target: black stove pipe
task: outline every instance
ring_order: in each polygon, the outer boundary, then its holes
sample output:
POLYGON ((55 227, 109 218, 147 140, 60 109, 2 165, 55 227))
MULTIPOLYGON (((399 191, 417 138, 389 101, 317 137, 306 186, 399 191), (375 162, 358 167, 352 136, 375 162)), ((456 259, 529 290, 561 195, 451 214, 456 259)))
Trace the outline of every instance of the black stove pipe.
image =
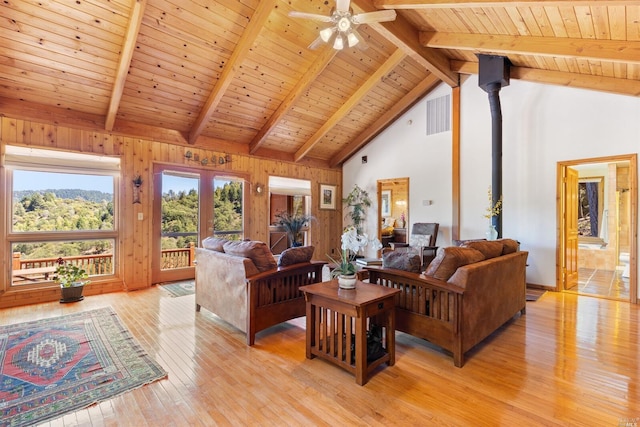
MULTIPOLYGON (((492 206, 496 205, 500 199, 502 191, 502 116, 499 92, 501 88, 501 83, 493 83, 487 88, 491 114, 492 136, 492 182, 491 186, 492 192, 492 206)), ((493 225, 496 229, 498 233, 498 238, 502 238, 502 209, 498 214, 491 219, 493 225)))
MULTIPOLYGON (((508 58, 499 56, 479 54, 479 86, 488 93, 491 114, 492 126, 492 182, 491 186, 492 196, 492 208, 501 199, 502 189, 502 116, 499 92, 502 87, 509 85, 509 72, 510 62, 508 58)), ((498 238, 502 238, 502 208, 499 214, 491 218, 492 224, 498 233, 498 238)))

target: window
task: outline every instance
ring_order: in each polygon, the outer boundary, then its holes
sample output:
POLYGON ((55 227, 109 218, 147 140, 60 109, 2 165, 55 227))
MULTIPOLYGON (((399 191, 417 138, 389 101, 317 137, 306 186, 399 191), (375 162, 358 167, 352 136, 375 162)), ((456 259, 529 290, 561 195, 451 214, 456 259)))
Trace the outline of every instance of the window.
POLYGON ((114 274, 115 244, 117 236, 116 189, 117 175, 119 171, 119 159, 99 156, 8 146, 5 164, 7 171, 7 194, 12 194, 11 203, 6 204, 10 210, 7 237, 11 259, 11 287, 40 286, 49 285, 59 258, 86 269, 92 277, 114 274))
POLYGON ((244 236, 244 182, 242 179, 230 177, 216 177, 213 179, 214 199, 213 222, 214 226, 213 231, 214 236, 220 237, 230 240, 241 240, 244 236))

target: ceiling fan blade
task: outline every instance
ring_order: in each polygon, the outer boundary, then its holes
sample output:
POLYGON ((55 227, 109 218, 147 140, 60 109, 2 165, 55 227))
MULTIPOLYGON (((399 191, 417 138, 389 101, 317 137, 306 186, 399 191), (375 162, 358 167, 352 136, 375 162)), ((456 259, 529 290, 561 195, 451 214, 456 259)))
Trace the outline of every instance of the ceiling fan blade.
POLYGON ((325 43, 319 35, 310 45, 309 43, 308 49, 313 50, 315 50, 321 45, 325 43))
POLYGON ((336 0, 336 7, 337 11, 342 12, 349 12, 350 0, 336 0))
POLYGON ((356 47, 362 51, 366 50, 369 46, 368 44, 362 36, 354 29, 352 32, 357 38, 359 42, 356 46, 356 47))
POLYGON ((290 11, 289 14, 290 17, 308 19, 323 22, 331 22, 332 18, 329 16, 322 15, 310 13, 295 11, 290 11))
POLYGON ((382 10, 378 11, 358 14, 352 17, 352 22, 355 24, 365 24, 370 23, 391 21, 395 20, 396 16, 396 10, 382 10))

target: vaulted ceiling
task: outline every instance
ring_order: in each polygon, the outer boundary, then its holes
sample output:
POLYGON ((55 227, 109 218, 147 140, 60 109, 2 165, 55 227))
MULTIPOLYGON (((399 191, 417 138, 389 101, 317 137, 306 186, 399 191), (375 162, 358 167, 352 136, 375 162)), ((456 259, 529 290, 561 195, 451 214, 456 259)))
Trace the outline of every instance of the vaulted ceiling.
POLYGON ((323 43, 318 49, 308 49, 326 23, 289 17, 290 10, 329 15, 335 3, 321 0, 5 0, 0 15, 0 115, 143 137, 155 140, 296 161, 311 161, 329 166, 338 166, 440 82, 457 87, 461 75, 478 73, 478 53, 507 56, 512 63, 511 78, 637 96, 640 92, 640 1, 609 1, 351 0, 354 13, 395 8, 398 17, 392 22, 359 25, 358 29, 369 48, 348 48, 338 51, 323 43))

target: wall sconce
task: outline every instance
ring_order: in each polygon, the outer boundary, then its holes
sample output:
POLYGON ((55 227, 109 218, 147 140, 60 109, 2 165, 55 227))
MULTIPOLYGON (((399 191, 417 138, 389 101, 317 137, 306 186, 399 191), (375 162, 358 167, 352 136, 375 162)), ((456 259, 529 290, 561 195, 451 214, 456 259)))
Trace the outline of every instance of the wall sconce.
POLYGON ((264 191, 264 186, 262 184, 258 183, 256 184, 255 185, 255 191, 257 195, 262 195, 264 191))
POLYGON ((143 182, 140 175, 136 175, 138 176, 135 176, 132 182, 133 186, 133 204, 137 204, 141 203, 140 198, 140 188, 143 182))

